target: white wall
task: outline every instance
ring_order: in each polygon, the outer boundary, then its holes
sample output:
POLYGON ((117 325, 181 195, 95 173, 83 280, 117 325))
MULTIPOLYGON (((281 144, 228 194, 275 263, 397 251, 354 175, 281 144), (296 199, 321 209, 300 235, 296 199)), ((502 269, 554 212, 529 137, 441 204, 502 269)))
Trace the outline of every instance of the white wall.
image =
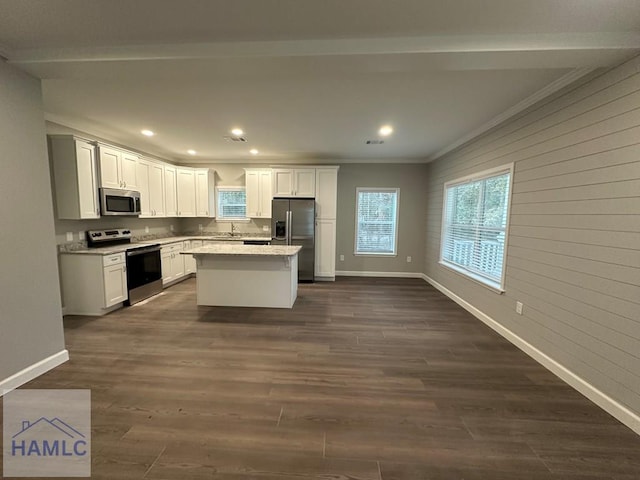
POLYGON ((0 249, 3 253, 0 274, 0 390, 8 378, 49 357, 64 351, 64 342, 53 219, 53 213, 40 82, 33 78, 0 61, 0 197, 0 249))
POLYGON ((640 61, 636 58, 617 68, 600 73, 561 92, 533 107, 527 112, 429 165, 426 259, 426 274, 431 278, 523 339, 540 352, 601 393, 603 402, 620 412, 630 412, 639 430, 640 423, 635 415, 640 414, 640 73, 640 61), (444 182, 510 162, 515 162, 515 168, 506 271, 506 293, 500 295, 438 264, 444 182), (524 302, 524 315, 517 315, 514 307, 517 300, 524 302))

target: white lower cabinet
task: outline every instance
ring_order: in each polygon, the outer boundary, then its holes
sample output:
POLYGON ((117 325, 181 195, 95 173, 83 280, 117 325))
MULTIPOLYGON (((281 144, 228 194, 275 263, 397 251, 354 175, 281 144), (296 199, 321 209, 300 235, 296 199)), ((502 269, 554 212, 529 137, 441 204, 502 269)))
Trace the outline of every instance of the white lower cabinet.
POLYGON ((121 306, 122 302, 127 300, 128 296, 125 253, 120 253, 106 256, 87 254, 70 254, 60 254, 60 267, 61 285, 63 296, 63 305, 65 314, 84 315, 103 315, 121 306))
POLYGON ((183 242, 176 242, 162 247, 161 252, 161 261, 163 282, 163 286, 172 283, 181 279, 185 276, 185 257, 179 252, 182 252, 184 248, 183 242))
POLYGON ((316 244, 315 253, 315 271, 314 275, 317 280, 335 280, 335 256, 336 234, 336 220, 332 219, 316 219, 316 235, 315 240, 316 244))
MULTIPOLYGON (((196 273, 196 262, 195 258, 191 255, 182 255, 184 258, 185 270, 185 274, 196 273)), ((184 249, 196 248, 201 247, 204 243, 200 240, 193 240, 189 241, 184 241, 184 249)))

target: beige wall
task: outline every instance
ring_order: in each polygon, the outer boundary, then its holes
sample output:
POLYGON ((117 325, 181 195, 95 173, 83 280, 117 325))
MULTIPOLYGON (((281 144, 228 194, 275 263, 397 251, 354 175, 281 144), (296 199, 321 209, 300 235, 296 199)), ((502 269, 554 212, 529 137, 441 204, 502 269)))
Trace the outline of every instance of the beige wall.
POLYGON ((0 231, 0 249, 3 253, 0 278, 0 382, 28 367, 64 350, 64 344, 53 219, 53 211, 51 195, 40 82, 13 68, 0 60, 0 163, 2 167, 0 178, 0 217, 2 224, 0 231))
POLYGON ((533 107, 527 112, 429 165, 426 256, 426 274, 451 291, 617 402, 640 415, 640 73, 640 62, 635 59, 613 70, 592 75, 590 79, 568 88, 533 107), (444 182, 513 161, 515 166, 506 273, 505 293, 500 295, 438 265, 444 182), (523 316, 515 314, 515 301, 524 302, 523 316))
POLYGON ((427 167, 423 164, 341 164, 338 176, 338 205, 337 220, 336 271, 341 272, 398 272, 419 273, 424 271, 425 217, 424 213, 427 203, 426 189, 427 179, 427 167), (354 256, 356 187, 383 187, 400 189, 400 197, 398 228, 397 257, 354 256), (412 257, 411 264, 406 261, 407 255, 412 257), (345 261, 340 261, 340 254, 344 255, 345 261))

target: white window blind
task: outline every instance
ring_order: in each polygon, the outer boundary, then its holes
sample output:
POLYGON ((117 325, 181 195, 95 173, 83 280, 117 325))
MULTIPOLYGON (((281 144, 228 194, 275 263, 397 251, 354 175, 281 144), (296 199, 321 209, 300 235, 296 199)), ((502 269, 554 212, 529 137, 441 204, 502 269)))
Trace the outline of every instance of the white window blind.
POLYGON ((357 188, 356 225, 356 254, 396 255, 397 227, 399 189, 387 189, 357 188))
POLYGON ((445 185, 445 201, 443 217, 443 229, 441 249, 441 262, 488 285, 502 289, 503 283, 503 273, 510 192, 511 166, 482 173, 466 179, 450 182, 445 185))
POLYGON ((217 204, 218 208, 217 219, 246 219, 246 195, 244 187, 217 187, 217 204))

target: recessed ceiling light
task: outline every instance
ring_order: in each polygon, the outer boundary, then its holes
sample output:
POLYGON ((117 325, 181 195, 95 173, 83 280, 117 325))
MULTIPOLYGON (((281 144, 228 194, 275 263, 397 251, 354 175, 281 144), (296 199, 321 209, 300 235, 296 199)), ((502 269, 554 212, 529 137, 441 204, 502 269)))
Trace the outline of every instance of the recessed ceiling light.
POLYGON ((141 129, 141 133, 146 136, 151 137, 155 135, 155 133, 153 131, 146 129, 142 130, 141 129))
POLYGON ((250 152, 252 155, 256 155, 260 152, 256 149, 251 149, 250 152))
POLYGON ((240 136, 244 133, 242 129, 238 128, 235 128, 231 130, 231 133, 236 136, 240 136))
POLYGON ((191 155, 195 155, 198 153, 194 150, 192 149, 188 149, 190 150, 187 150, 187 153, 191 155))
POLYGON ((390 135, 393 131, 393 128, 389 125, 385 125, 380 128, 378 133, 382 136, 386 136, 390 135))

